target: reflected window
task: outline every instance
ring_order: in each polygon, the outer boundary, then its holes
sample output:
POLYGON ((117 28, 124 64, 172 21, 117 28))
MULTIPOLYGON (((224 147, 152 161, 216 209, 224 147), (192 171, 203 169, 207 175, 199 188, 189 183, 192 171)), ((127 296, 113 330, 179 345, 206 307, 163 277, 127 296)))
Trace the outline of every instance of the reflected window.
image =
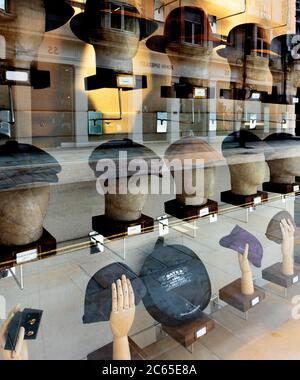
POLYGON ((2 10, 6 10, 6 0, 0 0, 0 9, 2 10))
POLYGON ((110 3, 110 16, 111 14, 110 24, 111 28, 115 29, 122 30, 134 33, 136 32, 136 20, 132 15, 133 13, 137 14, 137 10, 133 7, 110 3))

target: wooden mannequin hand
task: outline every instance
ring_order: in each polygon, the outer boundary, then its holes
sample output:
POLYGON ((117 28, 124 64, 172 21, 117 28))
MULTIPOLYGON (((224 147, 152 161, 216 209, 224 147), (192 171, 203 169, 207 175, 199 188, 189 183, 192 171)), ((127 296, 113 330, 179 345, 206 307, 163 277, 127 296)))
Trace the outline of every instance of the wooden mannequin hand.
POLYGON ((123 275, 122 280, 118 280, 116 285, 114 282, 112 285, 112 310, 110 318, 110 323, 112 332, 115 337, 124 337, 128 335, 129 331, 132 326, 134 320, 135 314, 135 299, 134 294, 130 280, 123 275))
POLYGON ((294 275, 294 249, 295 229, 293 223, 289 220, 284 219, 280 222, 280 226, 282 234, 282 240, 281 249, 283 258, 282 267, 282 273, 287 276, 291 276, 294 275))
POLYGON ((17 344, 15 350, 16 351, 5 350, 4 347, 6 343, 6 338, 8 327, 16 312, 20 311, 20 309, 17 305, 10 313, 7 319, 2 325, 0 328, 0 338, 1 356, 3 360, 28 360, 28 348, 26 342, 24 342, 25 329, 22 326, 20 329, 17 344))
POLYGON ((242 254, 238 253, 238 257, 241 271, 243 274, 246 273, 251 272, 251 267, 250 263, 248 259, 249 250, 249 246, 247 243, 245 249, 244 254, 242 254))
POLYGON ((280 226, 282 234, 282 254, 284 255, 293 256, 294 254, 294 243, 295 229, 293 223, 289 220, 284 219, 280 222, 280 226))

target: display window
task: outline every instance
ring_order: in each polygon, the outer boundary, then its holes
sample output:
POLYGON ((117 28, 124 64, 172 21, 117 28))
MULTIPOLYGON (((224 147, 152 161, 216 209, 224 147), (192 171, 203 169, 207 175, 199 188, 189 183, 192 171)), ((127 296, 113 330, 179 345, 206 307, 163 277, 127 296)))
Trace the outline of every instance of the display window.
POLYGON ((236 360, 299 359, 300 233, 300 8, 297 0, 246 1, 192 0, 173 1, 135 0, 7 0, 0 2, 0 357, 4 360, 138 360, 142 362, 158 360, 236 360))

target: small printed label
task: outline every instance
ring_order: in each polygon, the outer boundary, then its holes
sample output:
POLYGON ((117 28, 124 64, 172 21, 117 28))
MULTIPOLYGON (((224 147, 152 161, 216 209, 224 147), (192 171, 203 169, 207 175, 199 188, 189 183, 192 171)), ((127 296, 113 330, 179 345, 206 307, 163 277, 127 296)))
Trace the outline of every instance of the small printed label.
POLYGON ((254 205, 258 205, 262 203, 262 198, 261 197, 257 197, 255 198, 254 199, 254 205))
POLYGON ((201 210, 200 211, 200 217, 203 217, 208 215, 209 213, 209 208, 205 208, 201 210))
POLYGON ((142 229, 141 225, 136 225, 138 226, 128 227, 128 236, 137 235, 137 234, 141 234, 142 230, 142 229))
POLYGON ((286 201, 286 198, 283 194, 282 199, 282 203, 284 203, 285 205, 286 201))
POLYGON ((18 253, 16 256, 16 260, 17 264, 21 264, 27 262, 37 259, 38 255, 38 253, 37 249, 33 249, 25 252, 18 253))
POLYGON ((293 279, 293 284, 300 282, 299 281, 299 276, 295 276, 293 279))
POLYGON ((254 211, 256 210, 255 207, 250 207, 249 210, 250 213, 256 212, 254 211))
POLYGON ((207 96, 207 90, 206 88, 196 87, 194 89, 194 98, 206 98, 207 96))
POLYGON ((210 215, 210 223, 214 223, 218 221, 218 215, 216 214, 212 215, 210 215))
POLYGON ((207 334, 207 328, 205 327, 197 331, 196 335, 197 339, 207 334))
POLYGON ((215 120, 210 120, 209 123, 209 131, 216 131, 217 129, 217 121, 215 120))
POLYGON ((257 100, 259 100, 261 96, 261 94, 256 92, 255 91, 252 95, 252 99, 257 100))
POLYGON ((300 188, 299 185, 295 185, 293 188, 294 193, 295 192, 299 192, 300 188))
POLYGON ((295 104, 299 103, 299 98, 295 98, 294 96, 293 101, 294 105, 295 104))
POLYGON ((117 78, 117 83, 118 87, 127 87, 131 88, 135 87, 135 80, 134 76, 128 75, 118 75, 117 78))
POLYGON ((253 307, 258 304, 259 304, 260 300, 260 299, 261 298, 258 297, 254 298, 251 302, 252 307, 253 307))
POLYGON ((159 220, 159 236, 164 236, 168 234, 169 232, 169 222, 168 218, 163 218, 159 220))

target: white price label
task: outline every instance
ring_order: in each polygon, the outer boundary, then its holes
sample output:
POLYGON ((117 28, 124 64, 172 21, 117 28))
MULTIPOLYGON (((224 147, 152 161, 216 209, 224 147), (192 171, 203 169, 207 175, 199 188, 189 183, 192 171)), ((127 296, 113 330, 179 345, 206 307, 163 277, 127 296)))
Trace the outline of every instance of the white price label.
POLYGON ((295 276, 293 279, 293 284, 300 282, 299 281, 299 276, 295 276))
POLYGON ((215 120, 210 120, 209 123, 209 131, 216 131, 217 129, 217 121, 215 120))
POLYGON ((38 253, 37 249, 33 249, 31 250, 19 253, 16 256, 16 260, 17 264, 21 264, 24 263, 37 259, 38 255, 38 253))
POLYGON ((300 188, 300 186, 299 185, 295 185, 293 188, 294 193, 295 192, 299 192, 300 188))
POLYGON ((208 208, 201 209, 200 212, 200 217, 203 217, 208 215, 209 213, 209 208, 207 207, 208 208))
POLYGON ((141 234, 142 230, 142 229, 141 225, 135 225, 137 226, 128 227, 128 236, 137 235, 137 234, 141 234))
POLYGON ((250 214, 251 213, 255 212, 255 207, 250 207, 249 210, 250 214))
POLYGON ((284 194, 282 197, 282 203, 286 204, 284 203, 286 203, 286 198, 284 194))
POLYGON ((134 88, 135 86, 135 80, 134 76, 130 75, 118 75, 117 78, 117 86, 119 87, 123 87, 134 88))
POLYGON ((214 223, 218 221, 218 215, 216 214, 212 215, 210 215, 210 223, 214 223))
POLYGON ((159 236, 164 236, 168 234, 169 232, 169 222, 168 218, 163 218, 159 220, 159 236))
POLYGON ((257 197, 255 198, 254 199, 254 205, 258 205, 262 203, 262 198, 261 197, 257 197))
POLYGON ((207 328, 205 327, 197 331, 196 335, 197 339, 207 334, 207 328))
POLYGON ((194 98, 206 98, 207 96, 207 90, 206 88, 196 87, 194 89, 194 98))
POLYGON ((261 298, 257 297, 255 298, 251 301, 251 303, 252 307, 256 306, 258 303, 259 305, 260 299, 261 298))
POLYGON ((293 101, 294 104, 298 104, 299 102, 299 98, 295 98, 294 96, 293 101))

